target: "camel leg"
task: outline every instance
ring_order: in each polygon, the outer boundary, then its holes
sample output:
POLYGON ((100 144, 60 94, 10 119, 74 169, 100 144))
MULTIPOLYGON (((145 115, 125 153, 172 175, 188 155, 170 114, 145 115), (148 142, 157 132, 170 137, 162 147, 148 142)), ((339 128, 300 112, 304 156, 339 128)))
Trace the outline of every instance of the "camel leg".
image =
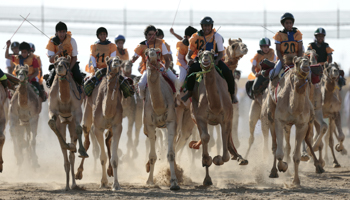
POLYGON ((214 130, 214 126, 210 125, 208 125, 208 132, 211 140, 209 140, 208 147, 208 151, 210 151, 213 146, 214 148, 216 141, 215 143, 214 130))
POLYGON ((239 117, 239 102, 238 104, 234 104, 232 105, 233 107, 233 112, 232 129, 232 135, 234 146, 238 149, 240 146, 239 138, 238 133, 239 117))
MULTIPOLYGON (((197 125, 193 128, 192 133, 192 141, 198 141, 199 139, 199 134, 198 130, 197 125)), ((199 158, 200 154, 200 152, 198 151, 190 150, 192 149, 188 148, 191 152, 191 159, 193 166, 195 163, 195 158, 199 158)))
POLYGON ((127 116, 128 121, 127 136, 128 140, 127 138, 127 143, 126 147, 127 145, 126 157, 130 159, 133 157, 131 155, 134 148, 133 146, 132 129, 133 129, 134 117, 133 117, 129 115, 130 116, 127 116))
POLYGON ((212 181, 210 176, 209 175, 209 169, 207 169, 211 166, 212 162, 212 158, 213 157, 209 156, 208 148, 208 144, 210 139, 210 136, 208 132, 208 128, 207 123, 203 122, 205 121, 197 120, 197 124, 200 135, 200 136, 202 143, 202 166, 205 167, 206 167, 206 176, 203 182, 203 185, 207 186, 212 185, 212 181))
POLYGON ((215 165, 223 165, 225 161, 226 162, 230 160, 230 155, 228 149, 228 143, 232 141, 229 141, 229 135, 230 135, 232 131, 232 127, 231 123, 228 122, 221 125, 222 129, 221 135, 222 133, 222 139, 223 155, 221 156, 219 155, 214 157, 213 161, 215 165))
POLYGON ((269 155, 268 145, 269 131, 268 121, 265 116, 264 118, 261 118, 261 128, 264 139, 264 148, 263 153, 264 157, 269 155))
POLYGON ((138 157, 138 153, 137 148, 139 144, 140 132, 142 125, 142 117, 135 116, 135 137, 133 145, 134 149, 133 159, 136 159, 138 157), (139 118, 141 119, 138 119, 139 118))
POLYGON ((102 168, 102 175, 100 187, 101 188, 107 187, 108 183, 107 175, 106 170, 107 155, 106 155, 104 143, 104 137, 103 135, 104 129, 98 128, 93 125, 92 129, 94 133, 96 136, 97 140, 99 144, 100 150, 100 161, 102 168))
MULTIPOLYGON (((217 134, 216 145, 216 150, 218 151, 216 151, 218 155, 220 154, 220 150, 222 147, 222 135, 220 133, 220 126, 218 125, 216 125, 215 128, 217 134)), ((232 127, 231 125, 231 129, 232 131, 232 127)))
POLYGON ((343 144, 345 137, 345 136, 342 129, 341 121, 341 117, 340 112, 337 112, 335 115, 335 124, 338 132, 338 136, 336 133, 335 135, 339 143, 339 145, 338 143, 335 148, 339 153, 340 151, 342 155, 347 155, 347 151, 344 147, 343 144))
POLYGON ((285 172, 288 168, 288 164, 285 162, 283 162, 284 155, 283 148, 283 141, 284 131, 283 131, 285 126, 283 125, 279 119, 276 119, 275 122, 275 126, 276 138, 277 144, 276 157, 278 161, 278 168, 280 172, 285 172))
POLYGON ((98 158, 99 160, 100 150, 99 145, 97 141, 96 135, 94 134, 90 134, 90 137, 92 138, 90 138, 92 142, 92 148, 94 160, 94 171, 96 171, 96 165, 98 158))
POLYGON ((335 156, 334 149, 334 145, 333 132, 335 128, 335 123, 333 118, 330 118, 329 123, 329 147, 330 147, 333 158, 333 167, 336 168, 340 168, 341 166, 338 162, 335 156))
POLYGON ((112 185, 112 190, 115 191, 120 189, 120 185, 119 185, 117 173, 118 161, 118 156, 117 152, 118 152, 119 141, 121 136, 122 130, 122 124, 120 123, 116 123, 112 128, 112 142, 111 140, 112 146, 112 153, 110 161, 110 164, 111 162, 113 167, 114 181, 112 185))
POLYGON ((294 178, 292 183, 296 186, 300 186, 300 180, 299 176, 298 171, 299 166, 301 157, 301 153, 300 148, 301 150, 301 144, 304 139, 305 139, 307 130, 308 130, 308 125, 303 124, 301 125, 296 125, 296 135, 295 147, 293 156, 294 166, 294 178))
POLYGON ((323 115, 322 110, 316 110, 315 112, 315 116, 314 125, 316 129, 317 135, 314 141, 313 148, 314 151, 316 151, 320 148, 318 147, 324 144, 320 144, 322 143, 322 139, 326 133, 327 132, 328 126, 323 120, 323 115))
POLYGON ((5 141, 5 136, 4 132, 6 123, 6 119, 5 116, 2 116, 3 115, 1 112, 0 117, 1 115, 0 124, 0 173, 2 173, 3 169, 3 162, 4 164, 2 154, 3 148, 5 141))
POLYGON ((31 131, 30 146, 32 158, 32 165, 34 168, 38 168, 41 166, 38 163, 38 157, 36 151, 36 141, 37 131, 39 116, 37 116, 35 120, 34 119, 30 126, 31 127, 31 131))
POLYGON ((250 133, 249 142, 249 146, 245 156, 247 159, 252 145, 254 142, 254 133, 256 125, 259 119, 260 119, 261 109, 260 105, 255 101, 252 101, 249 113, 249 125, 250 133))
POLYGON ((111 145, 113 136, 113 132, 112 131, 114 130, 109 130, 106 134, 105 144, 106 144, 107 149, 107 153, 109 162, 107 171, 107 175, 110 177, 113 177, 113 169, 111 163, 112 156, 111 149, 111 145))
MULTIPOLYGON (((77 187, 76 183, 74 170, 75 158, 75 151, 69 151, 69 157, 70 167, 72 179, 72 184, 71 188, 73 189, 77 187)), ((76 146, 78 138, 77 131, 76 133, 77 125, 75 122, 71 122, 73 123, 68 124, 68 128, 70 133, 71 141, 72 145, 73 143, 75 147, 76 146)), ((79 123, 78 125, 80 126, 79 123)))
POLYGON ((277 142, 276 134, 274 126, 274 122, 273 124, 271 124, 270 128, 271 132, 272 144, 272 152, 274 156, 274 159, 273 166, 270 173, 269 177, 272 178, 277 178, 279 177, 278 172, 276 165, 277 158, 276 158, 277 142))
MULTIPOLYGON (((182 123, 181 129, 177 128, 181 131, 177 132, 178 136, 178 141, 177 141, 175 150, 176 154, 178 153, 181 148, 183 151, 183 148, 186 144, 188 140, 191 135, 195 125, 191 118, 190 110, 185 110, 183 116, 182 121, 181 125, 182 123)), ((177 157, 179 157, 178 155, 177 157)))
POLYGON ((48 124, 49 126, 56 135, 62 148, 66 149, 67 150, 73 150, 71 149, 70 149, 70 145, 67 144, 61 134, 57 128, 58 123, 59 123, 61 122, 57 121, 57 116, 55 115, 53 115, 49 121, 48 124))
POLYGON ((313 130, 312 122, 311 124, 310 122, 305 138, 305 140, 302 140, 306 142, 308 146, 314 161, 314 165, 316 168, 316 173, 323 173, 324 171, 322 164, 323 163, 319 161, 316 156, 314 152, 312 146, 312 142, 313 136, 314 135, 310 134, 313 130))
POLYGON ((57 127, 57 132, 59 132, 61 136, 61 137, 64 141, 64 143, 60 143, 60 144, 64 159, 64 167, 66 174, 66 185, 65 189, 67 192, 70 188, 69 185, 69 181, 70 163, 68 157, 67 150, 64 145, 65 142, 66 144, 66 125, 64 124, 59 124, 57 127))
POLYGON ((175 147, 174 145, 177 134, 176 129, 176 122, 174 121, 172 121, 167 123, 168 137, 168 152, 167 157, 170 167, 170 173, 171 177, 170 184, 170 190, 179 190, 180 188, 178 184, 177 179, 175 172, 175 167, 176 169, 175 162, 175 147))
POLYGON ((183 107, 178 106, 174 109, 176 109, 176 119, 177 127, 176 132, 177 130, 178 137, 176 141, 175 150, 176 154, 178 154, 179 150, 185 145, 186 141, 186 139, 184 135, 185 133, 182 132, 183 120, 183 116, 185 111, 183 107))
POLYGON ((290 155, 291 151, 290 136, 291 126, 287 125, 285 125, 285 128, 283 130, 283 135, 285 135, 285 141, 286 143, 284 151, 286 156, 286 159, 287 163, 291 163, 291 159, 290 155))
MULTIPOLYGON (((84 138, 84 147, 86 150, 86 152, 89 148, 90 144, 89 132, 90 133, 91 124, 87 126, 83 125, 82 130, 83 128, 84 138)), ((85 159, 84 157, 83 157, 79 166, 77 170, 77 172, 75 176, 76 181, 77 180, 81 180, 83 176, 83 172, 84 168, 83 167, 85 159)), ((84 120, 84 124, 86 124, 85 122, 85 118, 84 120)), ((85 117, 85 114, 84 115, 85 117)))
POLYGON ((146 131, 144 131, 148 133, 148 137, 150 145, 150 147, 149 160, 146 165, 146 170, 149 174, 149 176, 147 182, 148 185, 154 185, 153 175, 154 171, 155 164, 157 160, 156 149, 155 151, 156 135, 156 128, 154 125, 144 124, 146 131))

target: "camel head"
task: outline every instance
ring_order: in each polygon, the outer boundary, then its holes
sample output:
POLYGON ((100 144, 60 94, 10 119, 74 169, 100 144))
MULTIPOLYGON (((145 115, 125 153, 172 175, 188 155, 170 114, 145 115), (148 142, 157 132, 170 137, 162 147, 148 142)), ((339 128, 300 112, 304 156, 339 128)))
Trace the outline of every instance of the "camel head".
POLYGON ((313 65, 317 64, 317 60, 318 56, 315 50, 314 49, 310 49, 312 50, 309 50, 304 53, 306 57, 307 56, 310 60, 311 64, 313 65))
MULTIPOLYGON (((137 76, 133 79, 134 87, 137 88, 138 88, 138 84, 140 80, 141 76, 137 76)), ((138 92, 140 91, 136 90, 136 93, 139 97, 139 93, 138 92)))
POLYGON ((332 63, 325 62, 324 65, 324 74, 330 79, 334 81, 335 80, 339 77, 339 67, 337 63, 336 62, 332 63))
POLYGON ((18 65, 15 66, 15 69, 17 77, 20 81, 21 82, 22 82, 28 81, 28 75, 29 67, 26 63, 24 66, 18 65))
POLYGON ((228 41, 229 45, 226 49, 226 54, 229 58, 233 58, 242 57, 247 54, 248 50, 247 45, 243 43, 241 38, 237 39, 231 39, 231 37, 228 41))
POLYGON ((54 63, 56 74, 59 76, 63 76, 67 75, 68 72, 70 68, 70 64, 71 58, 70 56, 64 57, 60 57, 57 55, 56 54, 54 61, 56 62, 54 63))
POLYGON ((238 81, 239 79, 240 81, 241 75, 241 71, 236 69, 235 68, 234 75, 234 79, 238 81))
POLYGON ((215 50, 212 49, 211 51, 205 50, 204 51, 200 50, 198 53, 200 65, 203 71, 207 71, 211 69, 214 65, 214 60, 215 50))
POLYGON ((161 54, 161 50, 158 48, 149 48, 145 50, 145 55, 147 59, 148 62, 153 65, 157 66, 157 64, 160 60, 161 54))
POLYGON ((122 69, 124 76, 130 77, 128 76, 130 76, 132 72, 132 68, 133 64, 131 61, 124 61, 122 64, 122 69))
POLYGON ((310 71, 310 63, 308 58, 306 57, 299 57, 295 56, 293 59, 294 67, 294 69, 296 73, 299 78, 306 79, 310 71))
POLYGON ((108 74, 112 75, 117 74, 121 71, 122 63, 123 63, 121 59, 118 56, 114 57, 108 57, 108 55, 105 59, 105 63, 107 63, 107 74, 108 74))

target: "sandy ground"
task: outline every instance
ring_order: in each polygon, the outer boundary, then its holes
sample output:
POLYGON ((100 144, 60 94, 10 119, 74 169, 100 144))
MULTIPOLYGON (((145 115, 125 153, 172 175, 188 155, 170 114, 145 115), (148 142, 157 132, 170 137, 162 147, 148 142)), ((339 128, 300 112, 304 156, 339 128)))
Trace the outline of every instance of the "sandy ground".
MULTIPOLYGON (((144 169, 149 155, 145 150, 146 137, 141 133, 138 151, 139 155, 137 159, 130 161, 125 155, 120 158, 118 174, 121 190, 114 192, 109 188, 99 188, 101 177, 101 167, 99 161, 94 158, 90 148, 88 152, 91 157, 85 161, 83 181, 78 179, 77 183, 80 188, 64 192, 65 184, 65 172, 63 166, 63 157, 56 137, 47 125, 47 111, 44 107, 41 117, 37 142, 37 152, 39 159, 40 168, 33 170, 29 163, 29 155, 24 153, 24 165, 18 166, 14 153, 13 142, 8 130, 6 134, 6 140, 3 153, 4 159, 4 171, 0 175, 0 199, 99 199, 103 198, 116 199, 149 199, 154 198, 175 199, 179 198, 186 199, 290 199, 350 199, 350 155, 343 156, 336 152, 336 156, 342 168, 333 169, 331 163, 327 163, 324 174, 316 174, 313 163, 301 162, 300 167, 301 188, 291 188, 292 177, 294 173, 293 163, 289 163, 289 170, 285 173, 279 173, 279 179, 272 179, 268 178, 272 165, 272 154, 263 155, 263 140, 259 125, 257 127, 255 134, 256 138, 249 157, 249 166, 239 166, 236 161, 230 161, 222 166, 210 166, 210 173, 214 186, 207 187, 201 186, 205 176, 205 169, 201 165, 201 154, 197 152, 195 161, 191 160, 192 152, 186 148, 177 159, 177 163, 183 169, 186 180, 179 191, 170 191, 168 186, 159 183, 154 186, 146 186, 148 175, 144 169)), ((163 175, 168 165, 166 158, 166 146, 157 149, 158 159, 156 163, 155 176, 158 180, 165 179, 163 175)), ((239 137, 241 142, 239 152, 244 156, 247 149, 249 133, 247 120, 240 119, 239 137)), ((124 121, 123 134, 120 141, 120 148, 125 154, 126 150, 126 121, 124 121)), ((349 152, 350 148, 349 130, 343 128, 346 135, 345 146, 349 152)), ((210 151, 213 158, 218 153, 215 145, 210 151)), ((81 160, 76 155, 75 172, 81 160)), ((292 153, 294 146, 294 133, 291 137, 292 153)), ((109 185, 113 183, 113 178, 109 178, 109 185)), ((269 137, 269 150, 272 141, 269 137)))

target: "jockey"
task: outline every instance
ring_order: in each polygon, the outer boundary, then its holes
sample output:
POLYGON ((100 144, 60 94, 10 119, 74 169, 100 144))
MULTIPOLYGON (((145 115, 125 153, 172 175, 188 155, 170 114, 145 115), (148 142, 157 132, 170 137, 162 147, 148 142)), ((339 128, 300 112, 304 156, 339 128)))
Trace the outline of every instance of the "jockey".
POLYGON ((42 64, 40 56, 39 56, 35 54, 34 55, 35 49, 35 45, 33 43, 29 43, 31 51, 31 55, 32 53, 33 55, 37 60, 39 65, 39 73, 37 77, 38 77, 39 83, 42 90, 44 91, 44 88, 42 82, 43 84, 43 77, 42 64))
POLYGON ((256 76, 261 70, 260 62, 265 59, 267 59, 272 62, 276 62, 276 56, 273 49, 269 47, 271 46, 271 44, 270 40, 267 38, 262 38, 259 42, 260 47, 260 51, 259 49, 252 60, 251 58, 252 67, 252 71, 256 76))
MULTIPOLYGON (((189 46, 189 40, 192 35, 197 32, 197 29, 193 28, 192 26, 188 26, 185 30, 185 35, 183 40, 176 43, 178 44, 176 45, 177 51, 177 63, 176 63, 179 67, 180 72, 179 77, 179 84, 180 85, 176 86, 177 91, 184 83, 185 79, 187 75, 188 66, 187 62, 185 58, 188 52, 189 46)), ((194 59, 195 57, 193 54, 192 58, 194 59)))
POLYGON ((295 21, 294 16, 290 13, 286 13, 281 16, 281 20, 280 21, 284 29, 276 33, 274 37, 276 46, 276 50, 279 60, 276 65, 274 69, 270 71, 270 80, 271 80, 277 76, 285 65, 283 58, 283 56, 289 54, 294 55, 299 57, 303 56, 303 49, 302 34, 297 28, 293 27, 295 21))
MULTIPOLYGON (((37 76, 38 76, 40 67, 38 61, 35 56, 31 53, 31 49, 29 44, 25 42, 23 42, 19 45, 19 49, 22 53, 19 55, 9 55, 8 50, 11 43, 9 39, 7 42, 7 48, 5 54, 6 58, 11 60, 11 62, 15 65, 19 65, 24 66, 26 63, 29 67, 28 76, 28 82, 35 86, 38 90, 39 91, 39 95, 42 99, 43 102, 46 101, 46 95, 44 91, 42 89, 39 84, 39 80, 37 76)), ((16 71, 14 70, 12 75, 16 75, 16 71)))
POLYGON ((171 80, 173 80, 174 79, 170 77, 176 77, 170 69, 169 71, 170 57, 170 56, 166 46, 162 40, 157 38, 156 37, 156 28, 152 25, 148 25, 144 31, 144 35, 146 39, 146 40, 142 41, 135 49, 134 51, 135 53, 131 60, 132 64, 133 63, 141 56, 142 58, 142 62, 141 62, 139 70, 142 75, 138 84, 140 97, 142 99, 144 98, 144 94, 146 87, 147 82, 146 59, 145 50, 149 48, 159 48, 161 51, 161 60, 162 60, 164 56, 165 62, 165 69, 160 69, 162 70, 166 70, 167 73, 171 80))
POLYGON ((115 38, 115 43, 117 47, 116 55, 122 60, 124 61, 125 60, 129 60, 129 56, 128 52, 126 48, 124 48, 125 41, 126 41, 124 36, 122 35, 117 35, 115 38))
MULTIPOLYGON (((168 51, 170 55, 170 62, 169 66, 170 68, 173 72, 175 75, 175 72, 173 68, 173 61, 172 54, 171 50, 170 45, 167 44, 163 38, 164 38, 164 34, 162 30, 161 29, 157 29, 156 35, 158 39, 161 39, 167 48, 168 51)), ((177 77, 175 76, 170 78, 172 79, 173 83, 177 77)), ((164 65, 165 62, 164 57, 162 61, 164 65)))
MULTIPOLYGON (((211 17, 204 17, 200 22, 202 30, 201 30, 194 34, 192 36, 189 40, 189 49, 186 58, 190 67, 189 70, 189 74, 196 72, 201 71, 201 68, 198 59, 197 55, 200 50, 209 50, 214 49, 217 54, 218 54, 215 58, 215 65, 221 69, 226 81, 228 85, 228 89, 231 95, 232 103, 239 103, 235 95, 235 84, 232 72, 221 59, 222 59, 224 51, 223 41, 223 37, 213 29, 213 24, 214 22, 211 17), (192 58, 195 56, 195 59, 192 58)), ((182 97, 182 101, 186 102, 192 95, 195 84, 196 76, 188 76, 187 79, 187 85, 186 87, 188 91, 186 95, 182 97)))
POLYGON ((115 44, 110 42, 107 38, 108 36, 108 32, 106 28, 103 27, 97 28, 96 35, 99 40, 94 43, 96 44, 91 45, 90 48, 91 53, 90 56, 90 61, 89 65, 91 69, 86 71, 94 74, 98 69, 102 69, 107 67, 107 64, 105 63, 105 59, 107 56, 111 57, 115 57, 116 55, 117 48, 115 44))
MULTIPOLYGON (((11 51, 14 53, 8 55, 19 55, 19 42, 16 41, 12 43, 11 46, 11 51)), ((6 59, 6 63, 7 69, 9 74, 12 74, 14 68, 15 67, 11 65, 11 61, 10 59, 6 59)))
POLYGON ((0 70, 0 81, 4 88, 5 90, 7 87, 7 77, 1 69, 0 70))
POLYGON ((77 62, 77 57, 78 53, 77 46, 76 42, 74 38, 72 38, 72 34, 69 30, 67 33, 67 27, 65 23, 60 21, 56 24, 55 31, 56 31, 55 36, 50 39, 46 47, 47 51, 47 54, 49 58, 49 62, 52 63, 48 69, 52 71, 48 78, 47 75, 44 79, 46 78, 47 86, 50 88, 54 80, 56 74, 55 69, 51 70, 55 61, 55 56, 66 57, 69 55, 71 58, 71 62, 69 67, 73 74, 73 78, 77 84, 82 85, 83 83, 83 77, 81 73, 80 74, 79 62, 77 62))
POLYGON ((319 28, 314 32, 315 40, 315 41, 311 43, 309 43, 308 50, 315 49, 316 52, 318 56, 317 58, 317 62, 321 64, 322 64, 327 61, 329 63, 333 62, 332 61, 332 52, 334 51, 333 49, 329 47, 328 43, 325 43, 324 40, 326 33, 325 29, 321 28, 319 28))

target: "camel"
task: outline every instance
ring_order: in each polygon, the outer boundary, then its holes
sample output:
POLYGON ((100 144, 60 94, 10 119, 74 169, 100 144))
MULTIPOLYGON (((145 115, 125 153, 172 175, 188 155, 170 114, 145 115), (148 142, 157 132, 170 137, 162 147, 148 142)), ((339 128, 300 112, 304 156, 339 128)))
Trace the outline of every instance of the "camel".
MULTIPOLYGON (((134 96, 133 96, 126 98, 122 98, 123 116, 123 118, 127 117, 128 121, 128 125, 127 134, 128 138, 127 145, 127 149, 126 156, 129 158, 134 158, 134 159, 138 156, 137 147, 134 143, 132 134, 133 126, 134 125, 136 116, 135 117, 136 111, 136 101, 134 96), (131 155, 131 150, 133 153, 132 157, 131 155)), ((131 74, 132 70, 132 65, 133 65, 131 61, 127 61, 123 66, 122 71, 122 75, 129 78, 133 80, 135 76, 131 74)), ((136 129, 135 137, 135 141, 140 130, 139 128, 138 133, 136 129)))
MULTIPOLYGON (((327 146, 328 144, 331 149, 333 160, 333 167, 337 168, 342 166, 338 162, 335 156, 333 147, 334 147, 333 133, 335 133, 335 127, 338 131, 338 134, 334 134, 339 142, 335 148, 338 152, 342 152, 342 154, 346 154, 346 150, 343 145, 344 140, 345 136, 342 130, 341 123, 340 113, 341 107, 341 99, 337 83, 337 80, 339 76, 339 68, 337 63, 327 63, 327 61, 324 65, 324 75, 322 79, 322 99, 323 99, 322 103, 323 117, 329 119, 329 126, 327 130, 325 141, 327 146)), ((328 160, 328 154, 326 150, 325 155, 325 160, 328 160)))
POLYGON ((2 156, 2 152, 5 141, 5 129, 8 119, 8 114, 9 100, 8 100, 6 91, 2 84, 0 84, 0 173, 2 173, 3 169, 3 164, 4 162, 2 156))
POLYGON ((74 177, 74 165, 77 139, 79 142, 79 147, 78 151, 81 157, 88 157, 82 143, 82 128, 80 124, 82 116, 82 111, 81 107, 84 97, 85 96, 78 91, 83 89, 75 83, 69 71, 71 56, 66 56, 68 58, 56 56, 54 60, 55 61, 54 65, 56 73, 55 78, 50 90, 48 103, 49 107, 49 115, 50 119, 48 123, 50 127, 56 135, 59 141, 64 159, 64 167, 66 174, 66 185, 65 189, 66 191, 70 189, 69 184, 69 173, 71 169, 72 183, 72 189, 77 187, 74 177), (66 129, 67 125, 70 135, 71 143, 66 144, 66 129), (69 158, 68 160, 67 150, 69 150, 69 158))
POLYGON ((214 58, 215 50, 210 51, 199 51, 199 58, 201 65, 203 76, 203 81, 194 87, 192 101, 192 113, 195 119, 200 135, 202 146, 202 164, 206 169, 206 176, 203 182, 203 185, 212 185, 212 181, 209 175, 209 168, 213 161, 215 165, 221 165, 230 160, 230 152, 234 157, 234 158, 239 160, 240 164, 247 164, 247 161, 243 159, 237 152, 233 144, 231 132, 232 132, 232 126, 233 110, 232 105, 225 81, 220 76, 213 67, 214 65, 214 58), (216 125, 220 124, 222 132, 223 154, 216 156, 212 159, 208 151, 208 143, 210 139, 207 126, 208 124, 212 125, 216 125))
POLYGON ((28 77, 29 65, 22 66, 18 65, 15 68, 17 76, 20 81, 20 83, 15 92, 11 100, 10 104, 9 113, 10 133, 13 139, 14 143, 15 156, 16 156, 18 165, 21 166, 23 162, 23 151, 26 147, 27 151, 30 155, 31 163, 33 168, 39 168, 38 159, 36 152, 36 140, 39 115, 42 109, 41 104, 41 99, 35 92, 32 86, 28 81, 28 77))
POLYGON ((155 149, 156 134, 156 128, 166 128, 168 133, 168 151, 167 158, 170 165, 170 172, 171 176, 170 185, 171 190, 180 190, 175 172, 175 154, 174 141, 176 137, 176 123, 175 100, 175 96, 170 86, 162 76, 159 69, 160 64, 158 61, 161 53, 160 49, 149 48, 145 52, 147 59, 147 78, 148 86, 146 90, 143 115, 144 131, 150 141, 150 149, 149 160, 146 166, 146 170, 149 174, 147 184, 154 184, 153 176, 154 172, 155 162, 157 161, 157 157, 155 149))
POLYGON ((276 158, 278 161, 278 170, 284 172, 288 169, 288 164, 283 161, 284 154, 283 149, 283 138, 285 134, 288 141, 290 137, 290 130, 292 125, 296 125, 296 140, 293 158, 294 164, 294 178, 292 182, 294 186, 300 186, 300 180, 298 172, 298 169, 301 157, 301 142, 305 139, 309 147, 314 159, 314 164, 316 168, 316 172, 320 173, 324 172, 321 164, 317 159, 311 147, 312 138, 310 133, 312 128, 314 117, 314 113, 312 104, 309 98, 310 87, 307 79, 310 69, 309 59, 305 58, 299 57, 293 57, 294 68, 285 71, 283 77, 280 79, 276 78, 270 82, 269 86, 268 105, 268 112, 272 137, 273 141, 274 161, 273 167, 271 171, 270 178, 274 178, 278 177, 276 165, 276 158))
MULTIPOLYGON (((122 120, 123 116, 122 99, 122 94, 119 88, 120 84, 119 81, 121 74, 121 67, 126 64, 118 56, 116 57, 106 57, 105 61, 107 64, 107 71, 106 76, 104 76, 99 84, 94 90, 91 96, 88 98, 85 110, 83 121, 85 139, 86 141, 89 137, 85 135, 90 133, 95 134, 100 147, 100 158, 102 169, 102 176, 100 188, 107 187, 108 184, 107 175, 114 176, 114 181, 112 185, 112 190, 115 191, 121 189, 118 179, 117 173, 118 161, 118 147, 120 138, 122 131, 122 120), (106 129, 108 130, 105 141, 107 147, 109 162, 108 170, 106 170, 107 157, 104 145, 104 138, 103 134, 106 129)), ((76 175, 76 179, 82 179, 83 163, 83 159, 76 175)), ((85 145, 85 148, 89 148, 88 141, 85 145)))

